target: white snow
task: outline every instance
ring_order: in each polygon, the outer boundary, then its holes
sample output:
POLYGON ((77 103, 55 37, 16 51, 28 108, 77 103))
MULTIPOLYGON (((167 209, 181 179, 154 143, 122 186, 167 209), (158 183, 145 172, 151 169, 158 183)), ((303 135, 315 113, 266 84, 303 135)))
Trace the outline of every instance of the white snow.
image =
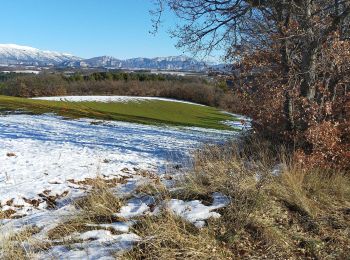
POLYGON ((162 127, 150 126, 120 122, 105 122, 99 125, 91 124, 92 120, 83 119, 79 120, 64 120, 60 117, 49 115, 15 115, 0 116, 0 200, 2 205, 14 198, 14 204, 21 205, 27 205, 22 198, 30 199, 39 198, 38 194, 46 190, 52 195, 59 195, 66 191, 70 193, 76 189, 70 180, 82 180, 100 175, 110 178, 120 176, 122 169, 127 168, 132 171, 134 167, 156 171, 164 171, 164 166, 170 160, 180 160, 187 157, 190 151, 202 144, 220 142, 232 137, 235 133, 228 131, 219 131, 213 130, 209 131, 192 129, 179 129, 171 127, 162 127))
POLYGON ((220 217, 220 213, 214 212, 214 210, 227 206, 229 202, 228 198, 218 193, 213 194, 214 201, 212 205, 208 206, 204 205, 201 201, 197 200, 191 201, 186 201, 175 199, 170 200, 167 204, 167 207, 173 211, 176 215, 180 216, 199 227, 201 227, 205 224, 204 220, 211 218, 216 218, 220 217))
POLYGON ((179 100, 166 98, 152 97, 148 97, 126 96, 55 96, 53 97, 42 97, 32 98, 35 99, 39 100, 58 101, 79 102, 101 102, 108 103, 117 102, 121 103, 134 102, 140 102, 156 100, 162 101, 175 102, 190 104, 194 105, 205 106, 200 104, 179 100))
POLYGON ((0 60, 3 63, 8 65, 14 63, 30 63, 35 64, 39 63, 48 64, 58 64, 65 61, 78 60, 81 59, 69 54, 50 51, 44 51, 34 48, 26 46, 22 46, 14 44, 0 44, 0 60))
MULTIPOLYGON (((222 131, 199 128, 184 128, 151 126, 111 121, 98 121, 97 125, 93 119, 68 120, 52 115, 0 114, 0 196, 1 210, 13 209, 17 211, 17 215, 25 215, 21 218, 0 220, 0 239, 28 225, 40 227, 41 231, 33 237, 39 241, 47 241, 47 231, 80 212, 71 204, 72 200, 84 195, 86 191, 84 185, 79 185, 77 181, 99 176, 109 179, 125 177, 128 182, 116 188, 117 193, 129 195, 141 183, 148 179, 139 175, 137 168, 163 174, 170 163, 183 165, 189 157, 189 152, 207 143, 220 143, 237 135, 232 131, 222 131), (46 202, 39 194, 43 193, 57 197, 57 209, 48 211, 46 202), (35 207, 27 199, 40 201, 35 207)), ((115 216, 127 219, 123 222, 96 225, 96 230, 73 234, 72 237, 83 240, 68 247, 61 245, 53 246, 50 250, 39 253, 36 259, 113 259, 110 254, 130 249, 140 238, 129 231, 134 222, 133 218, 148 214, 159 212, 159 206, 151 213, 151 207, 156 205, 156 200, 150 196, 129 199, 115 216), (112 230, 123 233, 116 235, 112 230)), ((221 216, 214 210, 227 205, 228 199, 219 194, 214 194, 214 205, 207 206, 199 201, 172 200, 162 204, 176 214, 190 221, 200 228, 206 219, 221 216)))
POLYGON ((43 253, 36 258, 41 259, 73 259, 106 260, 112 260, 116 258, 111 255, 114 253, 124 251, 130 249, 133 245, 135 243, 141 239, 138 236, 132 233, 128 234, 113 235, 110 231, 102 230, 96 230, 92 231, 89 231, 82 234, 78 237, 86 241, 84 243, 80 243, 69 245, 69 248, 65 246, 55 246, 47 252, 43 253))
POLYGON ((133 225, 133 222, 115 222, 117 223, 107 224, 97 224, 99 225, 91 224, 86 226, 96 227, 97 229, 102 228, 109 229, 113 229, 113 230, 126 233, 127 232, 129 232, 129 228, 133 225))
POLYGON ((12 73, 27 74, 36 74, 36 75, 40 74, 41 71, 39 70, 16 70, 12 71, 2 71, 2 73, 12 73))
POLYGON ((150 210, 149 204, 150 205, 155 204, 155 201, 153 197, 145 196, 146 197, 139 198, 135 198, 128 201, 127 204, 121 207, 120 212, 115 214, 116 216, 128 219, 130 219, 134 217, 140 216, 144 214, 150 210))
POLYGON ((79 236, 82 240, 93 240, 97 241, 101 243, 112 241, 117 237, 117 235, 113 235, 110 231, 106 230, 91 230, 93 231, 88 231, 84 233, 79 236))

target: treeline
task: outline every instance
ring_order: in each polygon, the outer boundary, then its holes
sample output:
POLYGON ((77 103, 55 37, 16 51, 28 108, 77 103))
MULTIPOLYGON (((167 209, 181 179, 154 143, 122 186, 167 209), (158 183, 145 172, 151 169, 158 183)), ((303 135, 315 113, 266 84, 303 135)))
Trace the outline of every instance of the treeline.
POLYGON ((55 96, 70 95, 117 95, 140 96, 150 96, 171 98, 184 100, 231 110, 236 103, 235 98, 225 87, 221 82, 217 84, 210 84, 204 80, 198 77, 183 77, 158 75, 139 73, 106 73, 102 72, 88 75, 75 74, 68 77, 64 75, 56 74, 26 75, 20 75, 0 83, 0 95, 23 97, 55 96))
POLYGON ((8 73, 0 72, 0 82, 4 82, 17 77, 18 75, 19 74, 13 73, 8 73))
POLYGON ((157 81, 174 80, 178 80, 179 78, 174 76, 168 75, 155 74, 147 73, 137 73, 117 72, 96 72, 86 75, 84 75, 80 73, 76 73, 70 76, 65 76, 65 79, 69 81, 102 81, 106 80, 121 81, 119 80, 128 81, 132 80, 141 81, 157 81))

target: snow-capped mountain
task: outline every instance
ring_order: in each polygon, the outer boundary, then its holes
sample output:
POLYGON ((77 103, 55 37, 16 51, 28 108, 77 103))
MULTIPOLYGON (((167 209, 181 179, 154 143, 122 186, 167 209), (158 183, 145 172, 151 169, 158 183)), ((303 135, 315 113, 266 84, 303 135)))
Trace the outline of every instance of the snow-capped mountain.
POLYGON ((11 44, 0 44, 0 66, 7 66, 13 65, 24 66, 35 66, 39 67, 48 66, 66 68, 101 68, 124 69, 136 69, 159 70, 171 70, 194 71, 205 71, 214 66, 216 64, 202 62, 183 55, 177 56, 150 58, 135 58, 122 60, 109 56, 104 56, 87 59, 83 59, 70 54, 48 51, 44 51, 30 47, 11 44))
POLYGON ((85 60, 84 62, 90 67, 110 67, 117 68, 122 67, 122 61, 113 57, 109 56, 103 56, 101 57, 97 57, 85 60))
POLYGON ((59 65, 64 62, 69 61, 77 61, 81 59, 72 55, 68 54, 50 51, 45 51, 30 47, 13 44, 0 44, 0 65, 14 65, 37 66, 55 66, 59 65))
POLYGON ((123 66, 128 68, 137 67, 145 69, 152 69, 154 68, 162 70, 186 70, 201 71, 206 69, 207 65, 203 62, 198 61, 192 58, 182 55, 180 56, 159 57, 150 59, 148 58, 144 58, 128 59, 123 62, 123 66))
MULTIPOLYGON (((123 60, 117 59, 109 56, 105 56, 84 60, 83 66, 88 67, 95 67, 93 68, 102 67, 108 68, 129 69, 143 69, 174 70, 181 70, 198 71, 202 71, 208 68, 208 66, 206 63, 198 61, 192 58, 182 55, 180 56, 159 57, 155 58, 135 58, 123 60)), ((68 65, 75 67, 79 67, 79 63, 75 62, 68 65)))

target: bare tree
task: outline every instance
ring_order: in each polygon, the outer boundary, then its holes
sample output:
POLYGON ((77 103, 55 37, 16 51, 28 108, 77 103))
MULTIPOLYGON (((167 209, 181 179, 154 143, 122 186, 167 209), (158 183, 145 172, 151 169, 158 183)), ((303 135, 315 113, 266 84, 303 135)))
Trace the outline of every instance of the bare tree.
POLYGON ((245 49, 254 50, 271 45, 270 38, 271 34, 279 34, 282 45, 281 53, 284 59, 285 71, 288 72, 288 65, 298 65, 302 76, 301 94, 311 100, 315 98, 314 84, 316 75, 315 66, 316 59, 323 43, 327 40, 329 35, 338 29, 350 15, 350 1, 332 0, 158 0, 159 8, 156 13, 155 23, 157 28, 160 18, 161 12, 167 7, 181 19, 182 23, 177 25, 172 31, 172 35, 178 39, 177 47, 182 48, 195 54, 201 53, 208 54, 217 49, 225 50, 228 58, 237 58, 231 56, 238 55, 237 50, 245 49), (297 21, 301 28, 297 35, 288 35, 284 33, 290 24, 291 20, 297 21), (292 55, 288 55, 288 40, 293 40, 297 48, 292 55), (303 58, 299 60, 298 54, 303 58))
MULTIPOLYGON (((277 41, 280 47, 280 64, 284 73, 282 83, 298 82, 300 95, 306 98, 310 101, 314 101, 317 95, 316 82, 319 76, 323 77, 317 69, 317 65, 323 45, 333 33, 340 29, 344 32, 348 31, 346 22, 350 15, 350 0, 344 0, 158 0, 159 7, 155 21, 157 26, 163 10, 167 7, 177 15, 182 22, 171 31, 172 35, 178 39, 177 47, 190 51, 195 54, 201 53, 206 55, 217 49, 225 50, 227 59, 239 60, 241 55, 247 55, 247 53, 270 48, 273 43, 277 41)), ((287 105, 288 111, 285 113, 290 114, 291 106, 287 105)), ((337 82, 332 79, 328 82, 337 82)), ((288 101, 288 92, 285 97, 288 101)))

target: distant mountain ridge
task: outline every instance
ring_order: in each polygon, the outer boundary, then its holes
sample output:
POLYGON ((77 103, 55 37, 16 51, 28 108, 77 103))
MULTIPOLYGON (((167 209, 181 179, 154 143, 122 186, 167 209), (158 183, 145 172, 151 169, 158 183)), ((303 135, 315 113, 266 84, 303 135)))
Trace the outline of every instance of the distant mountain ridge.
POLYGON ((0 44, 0 66, 29 66, 46 67, 83 68, 100 68, 123 69, 136 69, 159 70, 171 70, 194 71, 205 71, 218 65, 214 63, 208 63, 196 60, 196 59, 182 55, 178 56, 159 57, 153 58, 135 58, 122 60, 109 56, 103 56, 85 59, 69 54, 50 51, 45 51, 30 47, 13 44, 0 44))
POLYGON ((62 53, 50 51, 43 51, 35 48, 13 44, 0 44, 0 65, 14 65, 37 66, 55 66, 64 62, 69 61, 76 61, 80 59, 80 58, 74 56, 69 54, 62 53))

